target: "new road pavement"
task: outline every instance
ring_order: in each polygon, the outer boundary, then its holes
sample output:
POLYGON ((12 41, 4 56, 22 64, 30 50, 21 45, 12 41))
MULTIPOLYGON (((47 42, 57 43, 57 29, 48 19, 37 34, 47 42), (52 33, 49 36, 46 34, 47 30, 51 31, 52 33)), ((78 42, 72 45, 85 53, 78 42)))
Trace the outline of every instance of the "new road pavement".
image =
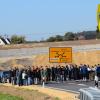
MULTIPOLYGON (((94 81, 90 81, 86 82, 82 81, 67 81, 65 82, 56 83, 58 82, 52 82, 44 85, 47 87, 57 89, 57 90, 68 91, 75 93, 79 93, 79 89, 92 87, 96 87, 94 85, 94 81)), ((99 89, 100 87, 100 82, 99 84, 99 89)))
MULTIPOLYGON (((49 47, 38 47, 34 48, 27 48, 15 49, 1 50, 0 51, 0 58, 9 57, 17 57, 26 56, 30 56, 40 54, 48 54, 49 52, 49 47)), ((69 45, 68 47, 71 47, 72 47, 73 52, 84 51, 100 50, 100 44, 96 44, 94 45, 87 45, 73 46, 69 45)), ((67 47, 65 44, 65 46, 62 47, 67 47)), ((58 46, 61 47, 63 46, 58 46)))

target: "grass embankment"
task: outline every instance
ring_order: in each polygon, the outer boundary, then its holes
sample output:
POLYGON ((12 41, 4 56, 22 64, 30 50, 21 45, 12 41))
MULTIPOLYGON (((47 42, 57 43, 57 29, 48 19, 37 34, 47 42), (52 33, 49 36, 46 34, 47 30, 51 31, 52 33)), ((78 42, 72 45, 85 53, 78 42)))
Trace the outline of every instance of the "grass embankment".
POLYGON ((0 100, 24 100, 22 98, 15 96, 14 96, 7 94, 0 93, 0 100))
POLYGON ((29 86, 23 86, 21 87, 17 86, 13 86, 10 84, 4 84, 0 86, 0 91, 4 92, 3 93, 7 92, 5 93, 10 93, 12 95, 13 93, 13 95, 21 97, 25 100, 78 100, 80 99, 76 98, 79 94, 76 94, 68 92, 61 91, 53 89, 52 89, 45 87, 44 88, 40 86, 35 85, 29 86))
MULTIPOLYGON (((36 90, 32 89, 25 88, 10 86, 6 86, 0 85, 0 100, 61 100, 57 97, 53 97, 48 95, 44 93, 42 93, 35 89, 36 90)), ((35 87, 30 87, 33 88, 35 87)))

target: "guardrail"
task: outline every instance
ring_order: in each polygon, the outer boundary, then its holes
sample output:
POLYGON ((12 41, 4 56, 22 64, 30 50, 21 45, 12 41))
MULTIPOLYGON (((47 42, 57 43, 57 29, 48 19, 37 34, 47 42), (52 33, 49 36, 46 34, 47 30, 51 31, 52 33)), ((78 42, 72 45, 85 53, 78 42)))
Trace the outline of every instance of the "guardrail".
POLYGON ((96 88, 90 87, 88 88, 81 89, 79 90, 80 92, 80 97, 79 95, 80 100, 100 100, 100 90, 96 88))

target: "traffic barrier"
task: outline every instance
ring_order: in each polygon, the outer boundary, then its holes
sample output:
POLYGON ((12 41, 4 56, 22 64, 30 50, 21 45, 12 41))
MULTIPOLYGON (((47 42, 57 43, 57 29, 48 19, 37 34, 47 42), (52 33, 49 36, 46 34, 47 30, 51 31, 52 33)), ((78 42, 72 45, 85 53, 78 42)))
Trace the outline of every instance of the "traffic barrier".
POLYGON ((97 88, 96 88, 91 87, 82 89, 78 90, 80 91, 80 97, 79 95, 80 100, 100 100, 100 90, 97 88))

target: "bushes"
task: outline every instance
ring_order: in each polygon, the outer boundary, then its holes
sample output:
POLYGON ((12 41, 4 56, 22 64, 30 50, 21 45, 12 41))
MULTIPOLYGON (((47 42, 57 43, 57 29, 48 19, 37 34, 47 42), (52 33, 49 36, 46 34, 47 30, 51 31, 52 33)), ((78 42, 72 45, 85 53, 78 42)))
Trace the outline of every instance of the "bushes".
POLYGON ((22 36, 13 35, 11 38, 11 43, 14 44, 18 44, 25 43, 25 38, 26 37, 22 36))

